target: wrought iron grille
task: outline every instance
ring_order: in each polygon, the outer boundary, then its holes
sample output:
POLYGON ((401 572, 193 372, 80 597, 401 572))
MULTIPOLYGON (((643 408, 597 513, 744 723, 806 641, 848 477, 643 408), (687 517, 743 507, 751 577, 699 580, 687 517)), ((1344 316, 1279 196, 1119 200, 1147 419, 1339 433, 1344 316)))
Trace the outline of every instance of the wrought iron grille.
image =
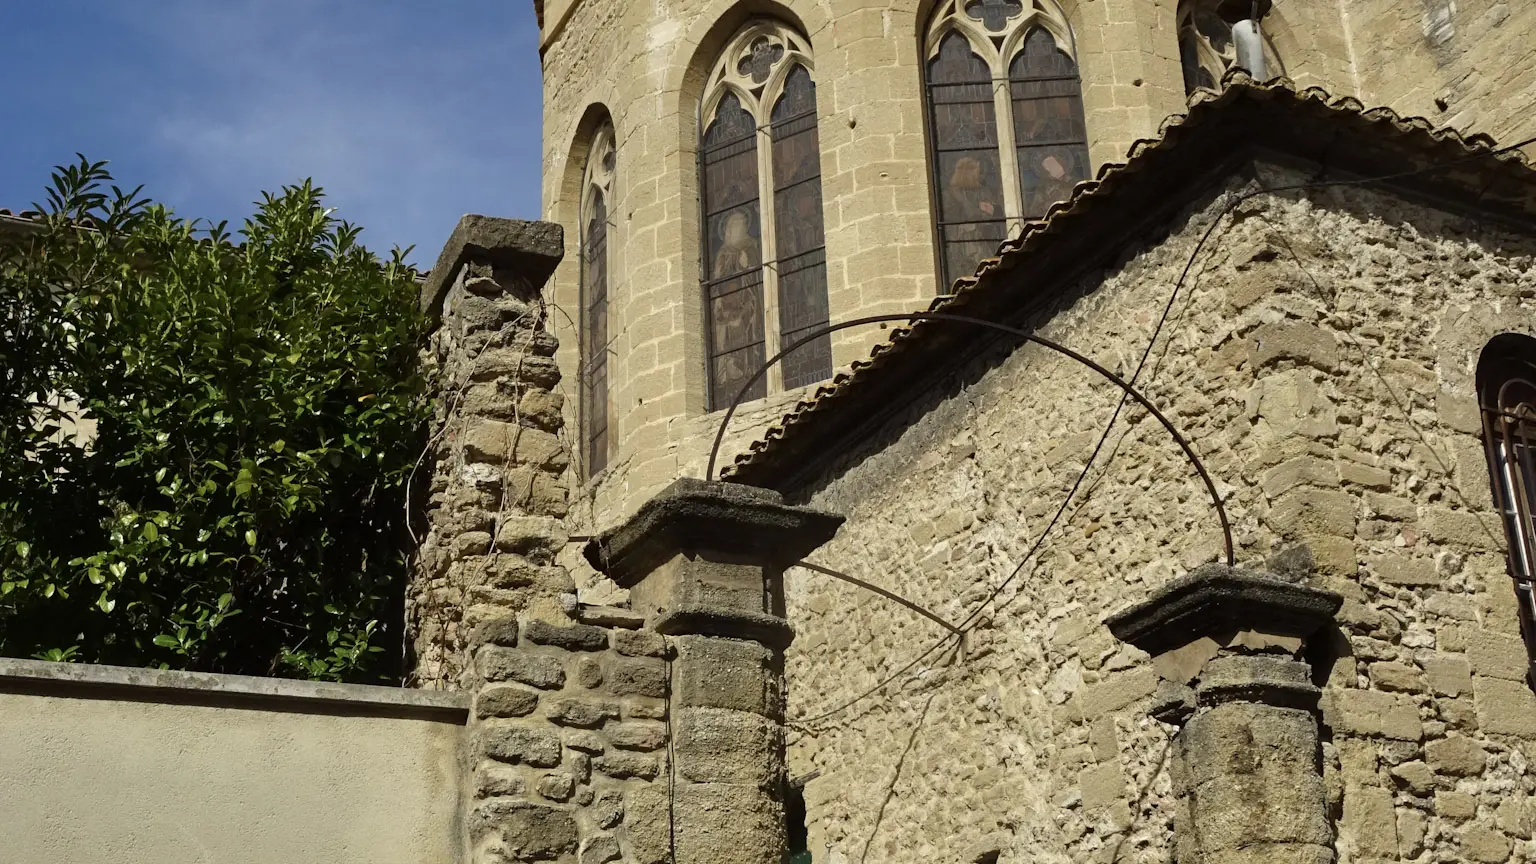
POLYGON ((1508 542, 1507 565, 1517 600, 1522 633, 1527 649, 1527 669, 1536 669, 1536 597, 1532 597, 1536 579, 1536 507, 1536 421, 1536 365, 1520 358, 1498 357, 1491 368, 1479 368, 1479 393, 1483 420, 1485 449, 1489 466, 1494 502, 1500 513, 1508 542))

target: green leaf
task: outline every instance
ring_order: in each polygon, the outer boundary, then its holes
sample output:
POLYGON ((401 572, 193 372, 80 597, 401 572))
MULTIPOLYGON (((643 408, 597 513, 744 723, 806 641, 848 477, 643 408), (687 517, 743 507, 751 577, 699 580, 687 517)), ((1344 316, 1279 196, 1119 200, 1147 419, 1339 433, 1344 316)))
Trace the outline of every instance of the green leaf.
POLYGON ((144 539, 152 543, 159 539, 159 532, 157 524, 153 521, 146 521, 142 532, 144 539))
POLYGON ((179 641, 174 637, 168 634, 159 634, 154 637, 153 644, 161 647, 170 648, 176 648, 180 646, 179 641))
POLYGON ((234 599, 232 594, 226 592, 219 597, 217 604, 217 608, 222 611, 228 608, 234 599))
POLYGON ((31 547, 29 543, 25 541, 17 541, 13 547, 20 558, 24 560, 29 557, 31 547))
POLYGON ((248 546, 254 548, 257 543, 257 532, 253 529, 248 529, 245 533, 245 540, 248 546))

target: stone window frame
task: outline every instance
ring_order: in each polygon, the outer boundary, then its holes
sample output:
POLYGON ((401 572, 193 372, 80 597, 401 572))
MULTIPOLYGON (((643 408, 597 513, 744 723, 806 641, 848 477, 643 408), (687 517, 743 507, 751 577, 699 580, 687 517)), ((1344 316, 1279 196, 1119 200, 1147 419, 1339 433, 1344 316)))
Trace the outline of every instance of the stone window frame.
MULTIPOLYGON (((784 346, 780 326, 780 281, 775 203, 774 146, 772 114, 794 69, 803 67, 815 85, 816 71, 809 40, 789 24, 773 18, 753 18, 738 29, 715 58, 699 101, 697 163, 699 175, 699 223, 700 285, 707 286, 712 280, 709 256, 705 136, 727 96, 734 96, 756 123, 757 191, 762 299, 763 359, 776 355, 784 346), (772 58, 766 78, 758 81, 750 68, 754 46, 764 39, 771 49, 783 51, 772 58)), ((707 412, 721 410, 728 406, 715 395, 714 342, 708 288, 701 291, 705 344, 704 375, 707 412)), ((748 395, 748 400, 785 392, 784 364, 775 364, 766 374, 761 393, 748 395)), ((822 302, 830 314, 825 263, 823 259, 822 302)), ((832 371, 828 341, 828 362, 820 380, 830 378, 832 371)), ((818 193, 818 203, 824 208, 824 196, 818 193)), ((819 107, 813 120, 819 121, 819 107)))
MULTIPOLYGON (((1053 0, 943 0, 934 8, 924 33, 920 69, 924 94, 925 134, 929 157, 936 264, 940 293, 949 293, 953 282, 946 278, 945 251, 941 204, 944 185, 939 155, 936 150, 935 103, 928 72, 946 37, 955 32, 967 40, 973 53, 982 59, 991 71, 1000 178, 1004 201, 1004 239, 1017 237, 1031 217, 1024 215, 1015 133, 1010 67, 1025 46, 1026 39, 1037 29, 1045 30, 1076 70, 1079 119, 1085 132, 1082 146, 1087 149, 1087 123, 1082 104, 1081 66, 1073 29, 1064 10, 1053 0), (983 18, 970 14, 973 9, 983 16, 992 12, 985 7, 1001 7, 1017 4, 1019 10, 1007 15, 1002 31, 991 31, 983 18)), ((950 276, 961 277, 970 273, 955 273, 950 276)))
POLYGON ((580 274, 579 281, 580 420, 581 448, 585 477, 590 478, 605 470, 613 447, 613 438, 608 433, 612 426, 609 372, 609 345, 612 338, 610 258, 612 221, 610 208, 616 164, 616 139, 612 123, 605 120, 593 135, 584 166, 578 217, 580 274), (601 272, 593 273, 594 265, 601 267, 601 272), (601 228, 601 234, 595 233, 594 224, 601 228), (588 248, 596 240, 597 248, 588 248), (597 339, 599 328, 603 339, 597 339))
MULTIPOLYGON (((1224 75, 1237 62, 1235 41, 1228 35, 1222 45, 1210 36, 1210 25, 1219 21, 1229 32, 1232 26, 1221 20, 1216 11, 1222 0, 1180 0, 1176 13, 1179 55, 1187 96, 1199 89, 1217 90, 1224 75), (1204 22, 1197 20, 1197 16, 1209 16, 1204 22)), ((1266 31, 1262 33, 1268 78, 1284 77, 1286 73, 1284 64, 1270 34, 1266 31)))
POLYGON ((1506 566, 1514 590, 1522 638, 1527 648, 1527 684, 1536 688, 1536 338, 1507 332, 1495 337, 1482 350, 1477 366, 1476 383, 1493 504, 1500 517, 1507 543, 1506 566))

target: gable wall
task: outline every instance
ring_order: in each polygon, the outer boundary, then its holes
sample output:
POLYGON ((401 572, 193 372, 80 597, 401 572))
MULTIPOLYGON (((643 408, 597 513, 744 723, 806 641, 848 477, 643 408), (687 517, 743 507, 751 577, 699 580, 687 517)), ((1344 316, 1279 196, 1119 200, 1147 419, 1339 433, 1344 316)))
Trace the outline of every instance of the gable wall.
MULTIPOLYGON (((1253 198, 1218 230, 1157 345, 1145 390, 1190 438, 1227 496, 1241 564, 1260 564, 1275 551, 1304 543, 1317 561, 1313 583, 1345 594, 1337 661, 1326 671, 1324 766, 1343 860, 1431 860, 1529 860, 1536 809, 1536 699, 1520 680, 1525 666, 1498 523, 1491 513, 1471 380, 1479 348, 1503 327, 1536 333, 1536 246, 1470 222, 1350 188, 1299 199, 1253 198), (1319 283, 1315 286, 1289 256, 1292 248, 1319 283)), ((965 662, 922 661, 902 683, 827 720, 805 722, 867 690, 941 636, 939 626, 869 593, 803 570, 789 571, 789 614, 798 634, 788 660, 791 777, 820 772, 806 787, 813 850, 819 862, 972 862, 989 849, 1002 849, 1001 862, 1169 861, 1172 806, 1166 768, 1169 729, 1146 716, 1156 679, 1143 654, 1114 642, 1101 619, 1221 551, 1210 500, 1165 432, 1143 412, 1129 409, 1105 451, 1118 453, 1012 589, 994 623, 969 635, 965 662)), ((892 429, 808 494, 812 504, 847 514, 847 526, 811 559, 902 594, 951 621, 960 621, 1021 558, 1082 466, 1117 396, 1090 372, 1031 345, 984 375, 914 406, 910 426, 892 429)), ((1133 368, 1178 274, 1215 211, 1208 201, 1164 241, 1139 251, 1055 309, 1040 331, 1124 373, 1133 368)))

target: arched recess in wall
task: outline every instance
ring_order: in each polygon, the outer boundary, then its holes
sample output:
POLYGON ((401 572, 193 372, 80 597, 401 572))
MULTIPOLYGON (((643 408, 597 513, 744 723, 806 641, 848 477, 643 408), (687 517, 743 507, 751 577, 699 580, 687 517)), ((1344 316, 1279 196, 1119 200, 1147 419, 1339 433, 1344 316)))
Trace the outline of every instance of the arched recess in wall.
MULTIPOLYGON (((1234 27, 1217 12, 1220 7, 1231 7, 1231 0, 1180 0, 1176 17, 1180 56, 1186 93, 1192 93, 1197 89, 1217 89, 1222 76, 1236 63, 1237 55, 1232 31, 1234 27)), ((1272 37, 1261 21, 1266 65, 1265 79, 1286 76, 1285 66, 1272 37)))
POLYGON ((1536 667, 1536 547, 1536 338, 1509 333, 1497 336, 1482 350, 1477 369, 1477 390, 1481 410, 1484 442, 1495 508, 1500 512, 1507 542, 1507 569, 1513 583, 1521 630, 1527 649, 1527 681, 1536 685, 1531 673, 1536 667))
POLYGON ((609 291, 609 234, 614 175, 617 167, 615 135, 611 121, 605 118, 592 133, 583 168, 578 224, 580 229, 579 347, 581 404, 580 422, 584 475, 590 477, 606 469, 611 445, 608 361, 610 336, 609 291))
MULTIPOLYGON (((748 21, 727 43, 712 66, 700 99, 698 162, 699 173, 701 288, 703 297, 708 408, 724 408, 767 357, 829 322, 814 64, 804 35, 774 18, 748 21)), ((748 399, 821 381, 831 375, 830 337, 823 336, 800 349, 748 395, 748 399)))
POLYGON ((971 274, 980 260, 995 254, 1001 241, 1020 230, 1024 222, 1044 216, 1052 204, 1068 198, 1075 184, 1091 175, 1074 35, 1065 14, 1053 0, 946 0, 937 6, 924 35, 924 82, 927 99, 929 155, 934 196, 941 285, 950 287, 956 279, 971 274))

